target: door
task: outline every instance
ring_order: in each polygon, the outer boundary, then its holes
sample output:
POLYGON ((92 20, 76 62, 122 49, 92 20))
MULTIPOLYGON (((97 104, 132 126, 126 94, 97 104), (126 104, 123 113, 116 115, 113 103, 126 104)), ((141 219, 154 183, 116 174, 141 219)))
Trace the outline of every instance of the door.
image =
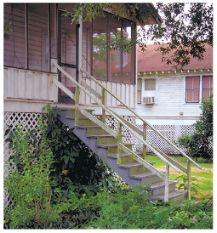
MULTIPOLYGON (((73 23, 71 23, 71 19, 68 17, 64 15, 63 11, 59 10, 58 11, 58 64, 66 71, 76 80, 78 80, 78 32, 79 26, 73 23)), ((74 93, 75 91, 75 87, 72 82, 61 73, 59 71, 59 80, 69 89, 74 93)), ((60 90, 59 91, 59 102, 64 103, 73 103, 73 100, 60 90)))

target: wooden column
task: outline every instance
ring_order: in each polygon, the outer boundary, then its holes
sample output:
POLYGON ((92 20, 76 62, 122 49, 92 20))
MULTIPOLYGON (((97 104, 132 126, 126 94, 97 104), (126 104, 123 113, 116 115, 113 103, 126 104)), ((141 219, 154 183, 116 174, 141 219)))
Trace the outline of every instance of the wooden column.
POLYGON ((79 124, 79 103, 80 91, 78 86, 76 86, 75 95, 75 107, 74 116, 75 122, 75 126, 78 126, 79 124))
MULTIPOLYGON (((146 141, 147 135, 147 126, 145 122, 143 122, 143 140, 146 141)), ((146 147, 147 146, 143 145, 143 156, 142 154, 143 159, 145 159, 147 151, 146 152, 146 147)))
MULTIPOLYGON (((105 107, 106 105, 106 92, 105 88, 102 88, 102 103, 105 107)), ((105 109, 102 108, 102 120, 105 125, 106 122, 106 113, 105 109)))
POLYGON ((76 58, 77 62, 77 80, 75 81, 80 81, 81 79, 81 72, 80 70, 82 66, 82 56, 83 52, 82 49, 83 45, 82 47, 83 39, 83 23, 82 16, 80 16, 79 19, 79 23, 77 39, 77 60, 76 58))
POLYGON ((120 123, 118 123, 118 137, 117 138, 118 148, 117 163, 120 164, 121 162, 122 149, 120 145, 121 142, 122 144, 122 124, 120 123))
POLYGON ((169 199, 169 166, 170 165, 166 164, 166 172, 165 183, 165 187, 164 200, 166 203, 169 199))
POLYGON ((191 200, 191 162, 189 159, 187 162, 187 188, 188 196, 188 200, 191 200))

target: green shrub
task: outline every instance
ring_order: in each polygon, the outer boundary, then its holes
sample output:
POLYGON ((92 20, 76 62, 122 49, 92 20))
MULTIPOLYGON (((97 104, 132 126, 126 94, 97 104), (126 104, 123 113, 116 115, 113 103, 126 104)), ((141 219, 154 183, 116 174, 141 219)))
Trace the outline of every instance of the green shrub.
POLYGON ((118 176, 114 174, 111 170, 98 159, 98 156, 93 153, 73 132, 74 129, 71 129, 62 123, 59 119, 59 114, 58 109, 46 106, 45 110, 47 113, 44 117, 44 121, 48 123, 47 132, 47 137, 48 143, 53 153, 54 158, 54 162, 52 165, 52 171, 51 175, 55 181, 52 188, 59 187, 63 190, 68 190, 73 188, 73 191, 80 193, 80 194, 85 193, 89 195, 95 194, 102 188, 106 186, 108 189, 113 190, 120 187, 125 185, 118 176))
MULTIPOLYGON (((152 202, 147 199, 148 192, 140 187, 138 187, 135 189, 130 189, 120 190, 114 193, 110 193, 106 191, 101 191, 97 193, 97 195, 89 197, 85 195, 82 196, 77 203, 77 206, 71 211, 65 212, 66 216, 70 216, 70 219, 76 223, 72 228, 111 229, 212 229, 212 200, 208 199, 202 202, 188 201, 184 201, 183 203, 179 204, 171 202, 167 203, 159 202, 152 202), (77 212, 77 216, 81 216, 80 222, 73 217, 77 212)), ((67 227, 72 223, 69 220, 67 227)))
POLYGON ((46 126, 41 123, 41 141, 38 147, 38 156, 33 156, 32 151, 30 147, 29 136, 21 127, 18 127, 14 134, 13 141, 15 154, 19 156, 19 167, 11 172, 5 180, 5 187, 12 200, 12 205, 8 206, 5 211, 5 224, 12 228, 50 228, 54 222, 58 219, 58 213, 51 203, 52 192, 50 184, 50 179, 51 165, 53 162, 52 153, 47 144, 46 139, 46 126))
POLYGON ((204 158, 208 160, 212 160, 213 158, 213 100, 214 99, 210 98, 207 100, 202 102, 202 114, 200 118, 195 124, 195 130, 192 136, 186 136, 186 135, 179 138, 178 143, 182 146, 186 148, 189 154, 193 157, 200 157, 204 158))

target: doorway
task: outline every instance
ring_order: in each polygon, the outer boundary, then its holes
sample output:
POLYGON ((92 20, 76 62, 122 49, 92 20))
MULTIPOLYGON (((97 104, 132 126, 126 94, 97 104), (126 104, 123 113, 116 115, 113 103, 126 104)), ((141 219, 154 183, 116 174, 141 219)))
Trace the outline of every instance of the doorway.
MULTIPOLYGON (((79 25, 71 22, 71 21, 70 17, 66 16, 62 10, 58 10, 58 64, 76 80, 78 81, 78 35, 79 25)), ((75 91, 75 87, 71 81, 60 72, 59 72, 58 76, 60 81, 69 89, 74 93, 75 91)), ((60 103, 74 103, 74 101, 67 95, 62 91, 60 89, 58 95, 58 99, 60 103)))

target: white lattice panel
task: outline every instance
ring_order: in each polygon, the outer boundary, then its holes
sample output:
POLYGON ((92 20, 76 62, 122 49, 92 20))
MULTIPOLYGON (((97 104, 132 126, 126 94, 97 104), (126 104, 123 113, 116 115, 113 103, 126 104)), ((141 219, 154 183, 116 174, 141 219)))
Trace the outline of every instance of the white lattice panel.
MULTIPOLYGON (((191 135, 194 131, 194 126, 192 125, 153 125, 159 132, 173 142, 176 142, 178 138, 184 135, 191 135)), ((178 151, 174 149, 163 139, 156 133, 148 127, 147 128, 147 141, 152 145, 158 148, 168 154, 178 154, 178 151)), ((142 144, 137 141, 136 144, 136 150, 141 153, 142 149, 142 144)), ((140 126, 136 126, 139 127, 141 130, 142 128, 141 124, 140 126)), ((148 152, 152 153, 151 152, 148 148, 147 151, 148 152)))
MULTIPOLYGON (((4 131, 5 131, 9 128, 11 129, 9 130, 14 130, 18 125, 23 126, 24 130, 31 130, 36 129, 37 124, 38 126, 38 121, 40 117, 42 114, 41 113, 13 112, 5 112, 4 115, 4 131)), ((12 152, 9 147, 9 142, 4 141, 4 175, 5 177, 13 170, 17 168, 15 166, 11 161, 9 162, 10 155, 11 157, 12 152)), ((7 206, 9 205, 11 201, 8 195, 6 194, 5 193, 4 200, 4 205, 7 206)), ((36 137, 37 137, 38 141, 40 137, 40 132, 38 128, 36 137)), ((6 137, 3 139, 5 140, 8 138, 6 137)))

